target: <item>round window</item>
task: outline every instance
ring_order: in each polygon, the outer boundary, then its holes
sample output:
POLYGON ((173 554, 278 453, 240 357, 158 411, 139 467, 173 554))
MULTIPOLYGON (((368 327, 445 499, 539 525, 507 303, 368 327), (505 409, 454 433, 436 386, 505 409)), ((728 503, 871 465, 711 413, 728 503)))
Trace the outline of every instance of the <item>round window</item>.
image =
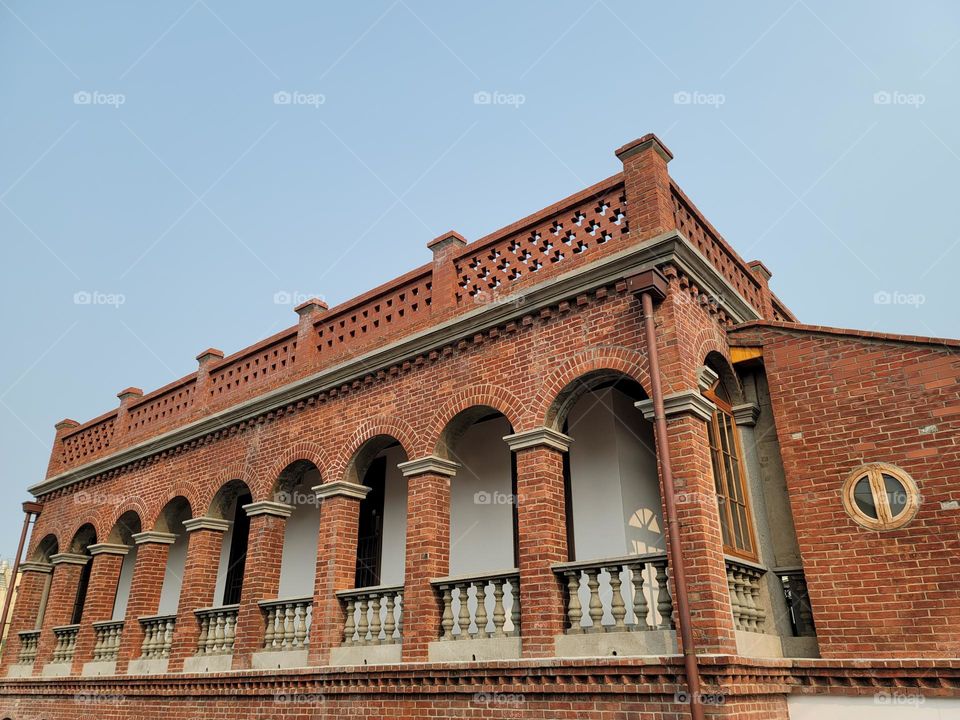
POLYGON ((860 467, 848 477, 843 486, 843 500, 846 511, 859 524, 870 529, 879 530, 895 529, 904 525, 914 517, 919 506, 919 492, 913 479, 901 469, 885 463, 873 463, 860 467))

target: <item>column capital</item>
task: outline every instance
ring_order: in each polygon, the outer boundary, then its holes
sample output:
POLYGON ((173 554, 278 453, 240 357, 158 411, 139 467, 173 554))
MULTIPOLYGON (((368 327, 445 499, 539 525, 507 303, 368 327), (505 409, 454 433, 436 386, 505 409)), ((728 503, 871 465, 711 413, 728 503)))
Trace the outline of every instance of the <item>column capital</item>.
POLYGON ((260 501, 241 506, 249 518, 262 515, 268 515, 283 518, 288 518, 293 513, 294 507, 288 504, 271 501, 260 501))
POLYGON ((129 551, 129 546, 121 544, 107 543, 90 544, 87 549, 91 556, 105 555, 125 556, 129 551))
POLYGON ((90 560, 90 556, 84 554, 74 553, 59 553, 51 556, 50 561, 54 566, 63 564, 84 565, 90 560))
POLYGON ((573 439, 565 434, 548 427, 539 427, 533 429, 504 436, 503 439, 507 444, 511 451, 516 451, 536 447, 545 446, 563 452, 568 451, 573 439))
POLYGON ((157 531, 144 531, 146 532, 136 533, 132 537, 136 545, 149 544, 161 544, 172 545, 178 537, 174 534, 157 531))
MULTIPOLYGON (((666 418, 677 417, 685 415, 690 415, 705 421, 709 421, 717 407, 697 391, 693 390, 686 390, 664 396, 664 411, 666 418)), ((648 399, 636 402, 634 406, 643 413, 645 420, 654 421, 654 406, 653 401, 648 399)))
POLYGON ((365 498, 371 489, 370 487, 345 481, 336 481, 325 483, 312 487, 312 491, 316 494, 317 498, 321 500, 332 497, 350 497, 362 500, 365 498))
POLYGON ((752 427, 756 425, 760 412, 760 408, 758 404, 754 403, 746 403, 732 406, 732 412, 735 421, 738 426, 752 427))
POLYGON ((457 463, 446 459, 431 455, 421 458, 401 463, 397 466, 405 477, 426 474, 435 474, 449 477, 453 477, 461 466, 457 463))
POLYGON ((708 366, 704 365, 698 369, 697 380, 698 378, 698 386, 701 391, 707 391, 714 387, 719 379, 719 374, 708 366))
POLYGON ((208 530, 218 532, 224 532, 228 530, 231 525, 230 521, 219 518, 208 517, 202 516, 203 517, 192 518, 184 521, 183 526, 188 533, 200 530, 208 530))
POLYGON ((43 573, 48 574, 53 572, 53 566, 51 563, 39 561, 24 561, 20 563, 19 568, 20 572, 26 572, 43 573))

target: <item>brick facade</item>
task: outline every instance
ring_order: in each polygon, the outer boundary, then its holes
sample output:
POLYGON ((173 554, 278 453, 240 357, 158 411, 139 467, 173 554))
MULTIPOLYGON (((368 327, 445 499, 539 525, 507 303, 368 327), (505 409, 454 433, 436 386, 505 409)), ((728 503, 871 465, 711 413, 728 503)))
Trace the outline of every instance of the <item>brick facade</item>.
MULTIPOLYGON (((626 279, 655 268, 667 278, 666 296, 654 311, 682 554, 686 571, 695 652, 703 653, 704 693, 722 696, 722 704, 705 704, 707 718, 786 718, 786 696, 797 690, 857 694, 856 668, 833 659, 859 656, 884 669, 870 687, 911 687, 930 695, 956 694, 960 588, 949 566, 958 553, 958 512, 946 510, 958 464, 958 345, 897 338, 854 337, 805 329, 770 291, 766 267, 741 260, 668 175, 669 151, 651 135, 618 150, 624 171, 471 244, 452 231, 431 241, 432 262, 332 310, 318 301, 301 305, 297 325, 231 356, 210 348, 198 356, 198 372, 151 393, 123 390, 118 409, 86 423, 59 422, 47 478, 31 489, 45 505, 32 535, 30 557, 47 563, 43 548, 56 547, 52 582, 32 677, 19 666, 17 633, 35 629, 44 572, 27 572, 2 662, 12 675, 0 684, 0 713, 16 718, 128 717, 132 702, 143 717, 247 716, 294 717, 648 717, 666 720, 689 717, 679 656, 562 658, 557 648, 569 625, 567 588, 556 572, 567 556, 563 422, 573 402, 600 381, 628 380, 652 394, 641 304, 626 279), (761 566, 732 571, 722 538, 700 380, 709 355, 735 379, 741 350, 756 349, 768 379, 802 566, 790 571, 807 580, 822 660, 773 659, 746 646, 786 648, 782 603, 741 582, 755 572, 779 581, 780 568, 761 566), (444 619, 444 605, 433 582, 450 574, 450 490, 460 468, 448 452, 455 425, 479 407, 507 418, 516 469, 516 546, 519 575, 518 658, 450 664, 431 659, 444 619), (399 662, 331 668, 334 651, 344 645, 345 605, 336 594, 354 587, 361 502, 357 459, 367 442, 384 436, 396 441, 406 455, 407 517, 399 662), (316 467, 320 521, 306 668, 255 671, 266 633, 261 601, 277 600, 288 510, 280 501, 288 467, 316 467), (135 513, 142 525, 115 671, 99 679, 77 679, 93 652, 93 622, 110 619, 120 556, 95 555, 90 587, 96 598, 85 607, 69 679, 41 678, 54 650, 53 628, 68 624, 83 565, 61 560, 83 524, 105 539, 125 513, 135 513), (228 653, 216 661, 231 675, 183 673, 202 633, 195 611, 217 603, 214 591, 226 529, 219 490, 232 481, 250 489, 247 565, 234 627, 227 623, 228 653), (877 459, 896 464, 917 477, 924 498, 916 520, 896 532, 868 532, 851 523, 838 500, 838 484, 858 463, 877 459), (144 653, 141 618, 157 615, 173 534, 167 511, 172 504, 187 511, 189 539, 177 614, 161 674, 128 680, 129 665, 144 653), (924 685, 913 668, 885 658, 929 657, 924 685), (762 611, 749 603, 767 603, 767 630, 751 634, 744 627, 763 624, 762 611)), ((675 625, 665 589, 659 596, 664 638, 675 625)), ((374 636, 369 657, 391 650, 374 636)))

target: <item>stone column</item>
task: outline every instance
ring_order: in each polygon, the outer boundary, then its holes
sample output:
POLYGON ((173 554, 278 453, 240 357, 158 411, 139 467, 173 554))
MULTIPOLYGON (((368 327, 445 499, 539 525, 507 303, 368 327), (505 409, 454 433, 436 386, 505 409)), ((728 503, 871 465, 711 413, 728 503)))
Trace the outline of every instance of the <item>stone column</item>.
POLYGON ((189 540, 168 667, 169 673, 182 671, 184 660, 196 654, 199 632, 199 625, 194 610, 210 607, 215 601, 214 596, 224 534, 230 526, 229 522, 220 518, 200 517, 183 521, 183 526, 189 534, 189 540))
POLYGON ((95 642, 95 633, 92 623, 111 619, 124 557, 129 551, 129 547, 122 544, 99 543, 88 546, 92 564, 87 593, 77 638, 72 670, 75 675, 81 673, 85 663, 92 661, 95 642))
POLYGON ((336 592, 353 588, 355 579, 358 537, 359 505, 369 491, 368 487, 344 481, 336 481, 315 486, 313 490, 321 502, 313 613, 309 642, 309 665, 323 665, 329 663, 331 649, 340 645, 343 637, 345 614, 336 592))
MULTIPOLYGON (((693 636, 698 653, 736 654, 737 648, 727 581, 723 543, 707 431, 707 424, 716 407, 697 390, 686 390, 664 396, 664 408, 668 424, 668 435, 676 493, 676 506, 689 595, 693 636)), ((653 400, 643 400, 635 404, 647 420, 653 420, 653 400)), ((676 597, 671 573, 671 589, 676 597)))
POLYGON ((263 649, 265 630, 264 616, 259 605, 259 601, 277 599, 279 588, 286 522, 294 510, 292 505, 269 501, 250 503, 242 507, 250 519, 249 541, 236 630, 236 637, 232 665, 233 670, 250 668, 253 654, 263 649))
POLYGON ((71 624, 73 610, 76 601, 80 578, 84 567, 90 560, 89 555, 72 553, 59 553, 50 557, 53 568, 53 575, 45 613, 41 625, 41 633, 39 638, 37 658, 34 666, 35 670, 40 669, 51 660, 56 641, 51 629, 71 624))
POLYGON ((5 676, 9 667, 17 662, 20 648, 19 633, 38 629, 49 590, 53 565, 45 562, 25 561, 20 564, 21 579, 17 591, 16 601, 11 612, 11 618, 0 670, 0 676, 5 676))
POLYGON ((170 546, 176 541, 176 535, 157 531, 148 531, 132 535, 138 548, 124 622, 116 668, 116 674, 124 674, 131 659, 139 658, 144 635, 138 618, 154 616, 158 611, 170 546))
POLYGON ((517 502, 521 613, 520 628, 523 657, 554 657, 556 637, 563 634, 566 622, 564 585, 552 569, 552 564, 568 562, 567 527, 563 459, 573 439, 546 426, 503 437, 511 450, 517 454, 517 502))
POLYGON ((408 504, 403 607, 403 620, 402 657, 404 661, 425 661, 429 659, 429 644, 439 639, 442 611, 441 602, 430 581, 434 579, 448 576, 450 548, 450 481, 460 466, 452 461, 432 456, 402 463, 398 466, 408 480, 408 504))

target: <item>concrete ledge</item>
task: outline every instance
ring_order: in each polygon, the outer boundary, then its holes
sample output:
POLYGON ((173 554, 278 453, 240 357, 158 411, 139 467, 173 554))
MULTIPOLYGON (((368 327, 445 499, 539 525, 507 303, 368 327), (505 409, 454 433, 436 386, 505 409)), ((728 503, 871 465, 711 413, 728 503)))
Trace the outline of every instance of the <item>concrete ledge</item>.
POLYGON ((116 661, 92 661, 84 664, 82 671, 82 676, 93 676, 116 675, 116 661))
POLYGON ((129 675, 146 675, 165 674, 167 670, 169 660, 165 658, 148 659, 140 658, 129 662, 127 673, 129 675))
POLYGON ((252 669, 261 670, 308 667, 308 651, 304 648, 303 650, 281 651, 282 650, 268 651, 263 651, 253 654, 251 662, 252 669))
POLYGON ((673 655, 678 652, 677 647, 676 632, 672 630, 647 630, 573 634, 565 634, 556 638, 556 653, 558 657, 599 657, 622 656, 654 656, 673 655))
POLYGON ((348 646, 331 649, 330 666, 376 665, 400 663, 401 659, 402 645, 398 643, 390 645, 348 646))
POLYGON ((188 658, 184 660, 183 669, 183 673, 220 672, 226 672, 231 670, 233 654, 222 654, 220 655, 201 655, 188 658))
POLYGON ((13 664, 8 667, 7 678, 28 678, 33 676, 33 663, 29 664, 13 664))
POLYGON ((47 663, 42 670, 42 677, 61 677, 69 675, 71 671, 72 662, 65 662, 47 663))
POLYGON ((783 657, 788 658, 819 658, 820 656, 818 641, 816 637, 791 637, 781 637, 783 657))
POLYGON ((497 638, 439 641, 429 643, 429 662, 448 662, 452 661, 479 662, 516 659, 521 657, 521 639, 517 637, 497 638))
POLYGON ((736 639, 738 654, 744 657, 767 658, 782 658, 784 654, 780 636, 768 634, 736 630, 736 639))

